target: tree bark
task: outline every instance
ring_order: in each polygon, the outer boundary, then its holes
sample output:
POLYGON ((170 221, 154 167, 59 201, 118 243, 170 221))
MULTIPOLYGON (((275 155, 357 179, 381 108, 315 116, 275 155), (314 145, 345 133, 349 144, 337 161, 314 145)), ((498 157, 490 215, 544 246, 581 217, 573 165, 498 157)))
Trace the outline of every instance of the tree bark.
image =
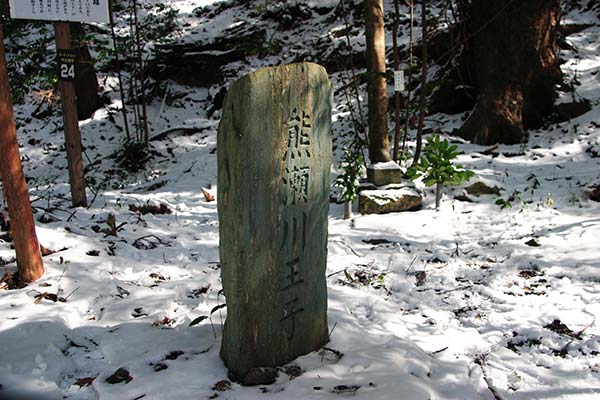
POLYGON ((488 145, 496 143, 515 144, 526 140, 525 128, 539 123, 544 114, 549 113, 556 98, 555 85, 560 80, 561 75, 556 54, 556 35, 560 18, 560 0, 533 0, 508 2, 504 0, 474 0, 471 5, 469 26, 472 50, 470 61, 474 63, 479 94, 476 105, 470 116, 458 131, 459 135, 477 144, 488 145))
POLYGON ((413 56, 413 41, 414 19, 414 5, 413 0, 409 0, 408 3, 410 19, 409 26, 409 48, 407 76, 407 86, 406 84, 407 91, 405 109, 405 113, 404 132, 402 146, 402 157, 404 157, 406 153, 406 141, 407 141, 410 122, 412 118, 411 105, 411 94, 412 78, 413 56))
POLYGON ((367 69, 368 113, 369 139, 369 156, 371 163, 384 162, 390 161, 390 146, 388 132, 386 80, 385 75, 386 71, 385 58, 385 38, 384 21, 383 0, 366 0, 365 27, 367 54, 367 69))
MULTIPOLYGON (((394 95, 394 142, 392 159, 398 163, 400 130, 400 91, 395 90, 394 95)), ((394 69, 395 72, 400 70, 398 47, 398 41, 399 17, 399 0, 394 0, 394 17, 392 34, 393 38, 394 69)))
POLYGON ((35 281, 43 275, 44 270, 40 252, 40 247, 37 239, 30 201, 23 171, 21 165, 13 111, 10 96, 10 90, 4 50, 2 25, 0 23, 0 148, 2 152, 0 159, 0 176, 2 180, 10 218, 17 261, 19 282, 23 284, 35 281))
POLYGON ((428 33, 427 4, 426 0, 422 0, 422 5, 421 9, 422 17, 422 34, 421 57, 421 82, 419 106, 419 114, 415 150, 412 163, 413 166, 417 164, 421 155, 423 138, 424 120, 426 112, 427 88, 428 60, 428 33))
POLYGON ((96 110, 100 107, 101 103, 99 93, 99 86, 92 58, 85 40, 85 33, 82 24, 78 22, 70 22, 71 34, 71 45, 76 54, 76 68, 75 87, 77 98, 77 110, 79 120, 87 119, 91 117, 96 110))

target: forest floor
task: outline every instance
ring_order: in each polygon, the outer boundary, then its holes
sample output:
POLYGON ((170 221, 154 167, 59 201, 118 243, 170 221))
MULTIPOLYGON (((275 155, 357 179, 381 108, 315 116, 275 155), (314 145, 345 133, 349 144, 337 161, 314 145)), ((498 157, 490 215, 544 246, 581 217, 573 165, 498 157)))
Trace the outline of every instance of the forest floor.
MULTIPOLYGON (((151 142, 156 154, 141 173, 126 173, 111 158, 123 140, 114 74, 101 77, 113 104, 80 123, 86 155, 90 208, 70 209, 59 112, 41 119, 30 117, 38 104, 33 96, 15 107, 23 162, 29 185, 41 245, 58 252, 44 257, 46 275, 26 288, 0 291, 0 399, 328 399, 352 396, 367 399, 599 399, 600 389, 600 202, 590 200, 600 186, 600 21, 594 13, 569 12, 563 21, 591 25, 566 39, 574 49, 561 52, 566 79, 574 83, 574 92, 562 94, 559 103, 586 97, 593 109, 574 119, 531 132, 528 144, 499 147, 494 155, 483 155, 484 148, 447 136, 461 148, 460 163, 476 172, 474 180, 499 189, 499 195, 465 195, 462 188, 447 189, 439 211, 434 211, 432 191, 417 182, 425 197, 421 211, 382 215, 359 215, 343 220, 343 205, 332 203, 330 211, 327 275, 331 340, 326 349, 301 357, 282 369, 275 384, 248 388, 227 380, 227 371, 219 356, 222 324, 227 315, 220 284, 217 201, 207 201, 201 189, 216 195, 216 131, 220 113, 209 114, 213 98, 223 84, 201 89, 169 83, 169 100, 165 106, 159 97, 149 105, 153 134, 180 127, 151 142), (106 382, 120 367, 125 370, 121 384, 106 382), (503 210, 495 203, 500 197, 512 206, 503 210), (209 317, 194 327, 188 324, 199 316, 209 317)), ((211 33, 214 37, 236 21, 253 18, 241 7, 223 8, 210 19, 193 12, 199 4, 217 10, 220 1, 166 1, 179 10, 185 28, 178 40, 192 42, 211 33)), ((224 66, 226 83, 257 67, 291 61, 292 48, 283 47, 282 56, 253 57, 224 66)), ((341 155, 342 133, 349 128, 343 92, 336 91, 333 116, 337 161, 341 155)), ((288 35, 303 35, 302 44, 335 30, 339 22, 326 22, 320 21, 292 28, 288 35)), ((428 116, 426 127, 446 133, 459 125, 465 114, 428 116)), ((0 259, 7 273, 16 271, 11 244, 0 241, 0 259)), ((322 12, 338 1, 319 1, 322 12)), ((331 75, 336 85, 345 78, 338 73, 331 75)), ((355 47, 362 47, 357 33, 355 47)))

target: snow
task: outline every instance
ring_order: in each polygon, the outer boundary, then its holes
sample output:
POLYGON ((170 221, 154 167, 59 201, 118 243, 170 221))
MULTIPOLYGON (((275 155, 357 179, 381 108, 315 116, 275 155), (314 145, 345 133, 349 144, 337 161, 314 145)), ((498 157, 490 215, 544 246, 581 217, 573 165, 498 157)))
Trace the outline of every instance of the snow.
POLYGON ((400 188, 396 188, 384 190, 368 190, 361 192, 364 194, 368 194, 369 198, 381 205, 385 205, 389 203, 393 202, 405 196, 418 196, 418 193, 411 187, 404 187, 400 188))
MULTIPOLYGON (((80 124, 86 150, 91 206, 86 209, 70 209, 68 179, 62 144, 60 113, 44 120, 30 118, 36 104, 33 98, 15 107, 24 166, 37 219, 44 215, 56 217, 57 221, 37 224, 38 238, 45 247, 60 251, 44 258, 45 276, 24 289, 0 290, 0 399, 194 399, 215 396, 226 399, 333 399, 349 397, 376 399, 586 399, 600 399, 600 250, 600 204, 585 197, 585 188, 600 181, 600 158, 593 158, 585 150, 600 143, 599 28, 595 14, 571 11, 564 20, 593 23, 592 27, 566 38, 578 51, 562 51, 567 79, 577 77, 576 96, 588 98, 593 110, 575 119, 532 132, 526 145, 500 146, 497 157, 479 154, 486 149, 452 138, 460 148, 459 162, 476 173, 476 180, 500 188, 503 200, 514 194, 512 208, 502 210, 494 203, 498 196, 472 196, 472 204, 453 199, 463 188, 447 188, 439 210, 435 212, 433 190, 416 183, 425 196, 423 209, 417 212, 361 216, 343 221, 343 205, 330 205, 327 278, 330 336, 326 349, 299 358, 290 363, 304 371, 293 379, 282 371, 273 386, 243 387, 232 382, 230 390, 218 391, 215 384, 227 378, 227 370, 218 355, 226 307, 210 313, 226 300, 220 292, 217 203, 207 202, 200 188, 216 193, 216 136, 219 114, 206 115, 220 86, 200 89, 168 83, 169 102, 156 99, 148 106, 153 135, 175 127, 198 128, 200 132, 188 136, 180 130, 152 143, 158 154, 143 173, 120 173, 109 156, 119 148, 124 136, 114 75, 103 81, 113 104, 80 124), (172 214, 142 215, 129 210, 129 205, 166 204, 172 214), (123 225, 115 237, 92 229, 93 225, 104 229, 109 212, 123 225), (105 380, 119 368, 125 368, 133 379, 128 383, 108 384, 105 380), (558 319, 577 335, 572 337, 546 328, 558 319), (36 304, 36 295, 45 292, 66 298, 66 302, 43 299, 36 304), (190 328, 189 323, 200 316, 211 317, 190 328), (144 236, 143 246, 132 246, 144 236), (526 244, 534 238, 539 248, 526 244)), ((180 10, 190 24, 181 40, 209 41, 240 20, 250 20, 243 7, 233 6, 210 21, 192 16, 193 9, 222 1, 167 1, 180 10)), ((226 65, 227 82, 263 65, 289 62, 288 55, 312 46, 340 22, 304 24, 288 34, 300 44, 286 43, 281 55, 226 65)), ((334 134, 349 130, 348 110, 341 106, 345 94, 335 94, 334 134)), ((460 124, 462 116, 428 116, 427 128, 448 132, 460 124)), ((15 257, 9 243, 0 242, 0 256, 4 263, 15 257)), ((340 73, 331 75, 336 86, 347 79, 340 73)), ((334 7, 338 1, 309 2, 334 7)), ((8 262, 7 271, 16 271, 15 262, 8 262)), ((361 45, 360 34, 352 44, 361 45)))
POLYGON ((387 162, 380 162, 372 164, 369 165, 369 168, 375 170, 392 170, 399 169, 399 167, 397 163, 391 160, 387 162))

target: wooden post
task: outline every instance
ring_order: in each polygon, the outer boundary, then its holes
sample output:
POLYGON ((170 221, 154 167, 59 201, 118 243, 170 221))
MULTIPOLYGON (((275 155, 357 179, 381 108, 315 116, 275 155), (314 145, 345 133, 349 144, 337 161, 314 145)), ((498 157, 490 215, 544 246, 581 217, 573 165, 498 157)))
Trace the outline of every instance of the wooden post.
MULTIPOLYGON (((69 177, 73 207, 87 207, 87 201, 85 191, 85 181, 82 154, 81 145, 81 138, 78 123, 75 87, 72 81, 59 80, 59 87, 63 113, 64 131, 68 165, 69 177)), ((67 50, 71 49, 71 42, 69 26, 69 22, 54 22, 57 50, 67 50)))
POLYGON ((10 217, 13 234, 13 240, 17 260, 19 283, 25 283, 35 281, 43 275, 44 270, 38 242, 26 183, 20 160, 19 149, 10 94, 10 89, 4 49, 2 25, 0 23, 0 148, 2 152, 0 159, 0 176, 2 180, 10 217))

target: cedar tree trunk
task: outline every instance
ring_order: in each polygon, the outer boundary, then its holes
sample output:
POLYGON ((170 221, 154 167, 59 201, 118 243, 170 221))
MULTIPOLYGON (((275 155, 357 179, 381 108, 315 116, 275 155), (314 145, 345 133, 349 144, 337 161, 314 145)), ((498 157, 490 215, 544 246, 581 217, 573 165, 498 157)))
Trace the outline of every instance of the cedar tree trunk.
POLYGON ((505 0, 473 0, 470 10, 469 30, 471 31, 472 61, 475 66, 476 77, 479 94, 474 110, 459 131, 459 135, 477 144, 488 145, 497 143, 514 144, 526 141, 525 127, 539 124, 543 115, 548 113, 556 99, 555 84, 560 81, 561 75, 556 54, 556 35, 560 18, 560 0, 524 0, 509 3, 505 0))
POLYGON ((366 0, 365 27, 367 54, 367 67, 368 115, 369 137, 369 156, 371 163, 386 162, 390 160, 390 146, 387 129, 388 129, 387 108, 385 50, 385 38, 384 21, 383 0, 366 0))
POLYGON ((10 96, 10 90, 4 50, 2 25, 0 23, 0 147, 2 154, 0 158, 0 174, 8 207, 18 268, 18 279, 21 284, 28 283, 36 280, 42 276, 44 271, 40 251, 40 247, 37 239, 29 197, 24 175, 21 165, 13 111, 10 96))
POLYGON ((100 107, 101 103, 98 92, 99 88, 95 68, 88 47, 85 41, 85 33, 82 24, 77 22, 70 23, 71 37, 71 45, 76 54, 76 61, 77 59, 76 69, 75 86, 77 98, 77 106, 78 118, 81 120, 90 118, 95 111, 100 107))

